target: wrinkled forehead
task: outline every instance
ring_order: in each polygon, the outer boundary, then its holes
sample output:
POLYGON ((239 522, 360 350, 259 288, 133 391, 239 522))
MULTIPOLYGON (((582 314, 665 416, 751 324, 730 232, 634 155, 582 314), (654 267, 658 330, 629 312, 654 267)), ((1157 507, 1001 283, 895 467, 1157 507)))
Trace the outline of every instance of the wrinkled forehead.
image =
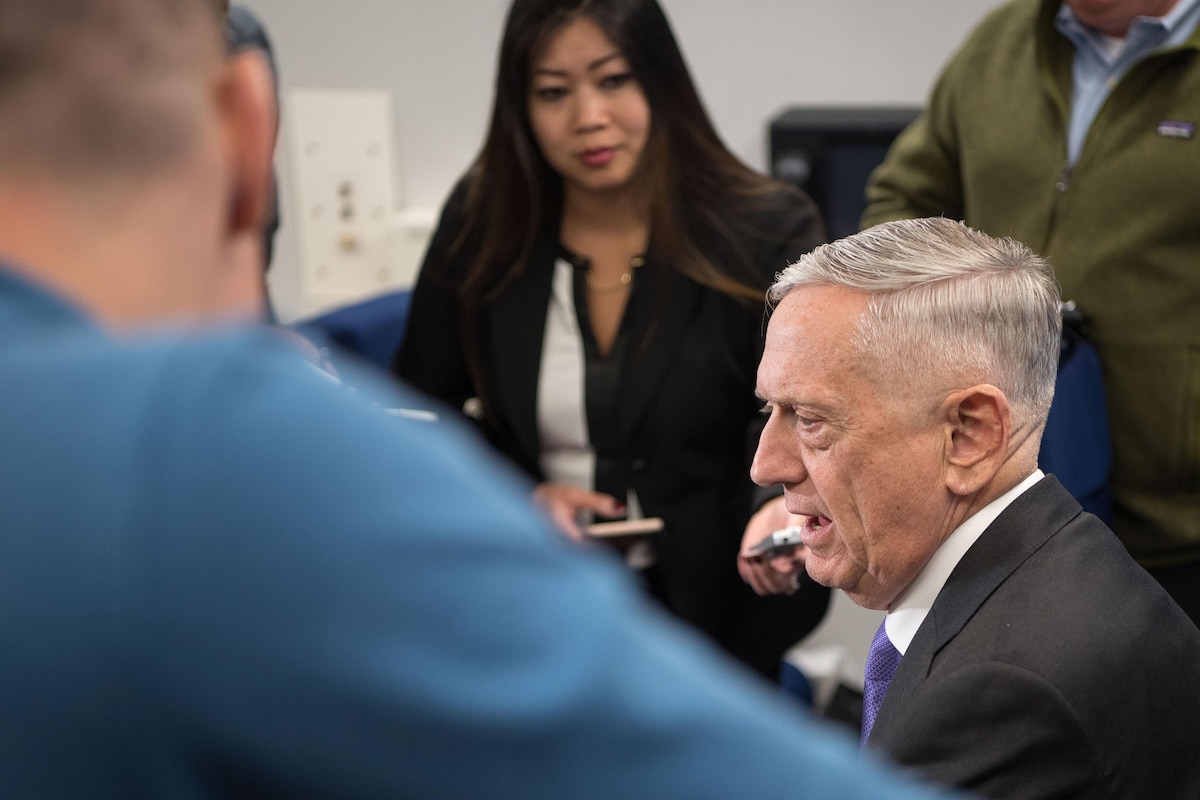
POLYGON ((809 349, 812 342, 819 341, 831 346, 849 343, 858 330, 863 314, 868 310, 869 294, 842 286, 815 285, 797 287, 782 298, 771 315, 767 330, 767 344, 783 350, 809 349))
POLYGON ((861 318, 867 307, 868 296, 862 292, 842 287, 816 286, 795 288, 778 303, 768 324, 764 352, 759 372, 760 392, 787 392, 801 381, 811 387, 819 386, 821 382, 845 379, 848 374, 858 372, 861 358, 853 343, 861 318))

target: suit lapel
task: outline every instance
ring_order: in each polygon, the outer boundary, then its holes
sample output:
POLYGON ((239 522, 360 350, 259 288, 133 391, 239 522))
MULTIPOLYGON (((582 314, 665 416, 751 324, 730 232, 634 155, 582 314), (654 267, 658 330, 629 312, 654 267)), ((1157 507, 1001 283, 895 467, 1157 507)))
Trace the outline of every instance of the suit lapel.
POLYGON ((642 271, 643 284, 631 299, 625 315, 623 336, 627 337, 628 347, 624 374, 618 401, 621 438, 628 438, 653 397, 662 378, 670 368, 689 320, 700 297, 702 289, 698 284, 659 262, 649 261, 642 271))
MULTIPOLYGON (((539 450, 536 413, 538 380, 546 314, 559 247, 556 240, 549 236, 541 242, 527 270, 487 308, 486 341, 480 343, 491 355, 487 386, 499 419, 509 421, 514 442, 527 463, 536 464, 539 450)), ((698 284, 675 271, 649 260, 638 276, 643 283, 631 298, 621 330, 629 345, 617 401, 620 437, 629 437, 674 359, 690 318, 703 290, 698 284)))
POLYGON ((871 740, 877 743, 886 742, 894 731, 902 731, 906 704, 930 673, 934 658, 963 628, 989 596, 1019 567, 1080 511, 1079 506, 1054 476, 1046 476, 1005 509, 970 548, 952 572, 902 659, 888 690, 871 734, 871 740))
POLYGON ((539 448, 537 428, 537 391, 546 317, 558 248, 554 237, 545 237, 539 244, 525 272, 488 307, 486 331, 488 341, 480 343, 490 354, 489 391, 498 419, 509 421, 510 431, 524 463, 538 464, 539 448))

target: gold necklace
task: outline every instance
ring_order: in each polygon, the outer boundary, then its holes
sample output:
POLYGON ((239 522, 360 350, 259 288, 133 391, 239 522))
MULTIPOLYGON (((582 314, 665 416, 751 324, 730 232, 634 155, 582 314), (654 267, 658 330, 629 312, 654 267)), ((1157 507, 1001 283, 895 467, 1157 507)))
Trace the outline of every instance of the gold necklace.
POLYGON ((619 290, 630 285, 633 279, 634 270, 644 265, 645 259, 641 256, 635 256, 630 259, 629 270, 621 274, 614 283, 606 284, 597 281, 593 276, 590 268, 586 270, 584 275, 587 288, 592 291, 601 293, 619 290))

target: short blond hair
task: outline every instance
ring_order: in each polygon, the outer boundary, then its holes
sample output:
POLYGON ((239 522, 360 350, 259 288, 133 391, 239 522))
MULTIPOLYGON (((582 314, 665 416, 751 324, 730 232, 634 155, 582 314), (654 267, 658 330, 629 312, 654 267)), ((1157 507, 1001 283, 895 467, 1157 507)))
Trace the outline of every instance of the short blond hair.
POLYGON ((125 175, 158 167, 176 157, 195 139, 201 106, 195 74, 223 58, 222 21, 211 0, 4 0, 0 5, 0 171, 11 173, 21 171, 78 178, 90 173, 115 172, 125 175))

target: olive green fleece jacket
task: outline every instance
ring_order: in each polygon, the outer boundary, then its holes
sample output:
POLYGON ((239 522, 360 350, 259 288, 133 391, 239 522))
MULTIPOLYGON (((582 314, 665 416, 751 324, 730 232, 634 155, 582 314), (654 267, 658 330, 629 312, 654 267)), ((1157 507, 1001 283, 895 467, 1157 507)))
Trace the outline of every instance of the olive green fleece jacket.
POLYGON ((1074 166, 1066 166, 1066 143, 1074 48, 1054 27, 1060 0, 1015 0, 992 12, 970 36, 939 78, 925 112, 897 141, 869 182, 863 227, 898 218, 945 215, 997 236, 1012 236, 1051 260, 1067 299, 1076 301, 1090 321, 1086 331, 1100 354, 1105 376, 1114 454, 1115 530, 1135 557, 1148 568, 1200 560, 1200 53, 1200 30, 1184 46, 1152 55, 1131 68, 1097 114, 1074 166))

